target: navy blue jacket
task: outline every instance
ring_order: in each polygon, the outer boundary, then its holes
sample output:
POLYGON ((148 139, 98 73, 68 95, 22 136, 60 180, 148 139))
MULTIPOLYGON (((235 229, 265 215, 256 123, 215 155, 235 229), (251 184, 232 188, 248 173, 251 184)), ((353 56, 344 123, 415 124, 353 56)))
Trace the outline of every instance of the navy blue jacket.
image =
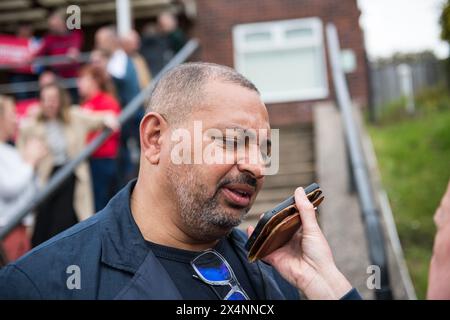
MULTIPOLYGON (((92 217, 63 232, 37 247, 15 262, 0 270, 0 299, 182 299, 176 285, 145 242, 132 216, 130 209, 130 195, 136 181, 132 181, 113 198, 104 209, 92 217), (77 271, 73 270, 79 270, 79 289, 73 277, 77 271)), ((235 229, 231 232, 232 244, 236 246, 239 257, 250 268, 249 277, 257 292, 265 294, 258 299, 299 299, 298 291, 290 285, 270 266, 261 262, 248 264, 244 247, 246 236, 242 231, 235 229)))

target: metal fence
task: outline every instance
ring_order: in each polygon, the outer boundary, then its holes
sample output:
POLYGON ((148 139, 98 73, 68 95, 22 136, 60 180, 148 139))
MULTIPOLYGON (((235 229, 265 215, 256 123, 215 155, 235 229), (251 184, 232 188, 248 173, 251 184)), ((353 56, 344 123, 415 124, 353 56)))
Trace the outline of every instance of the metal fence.
MULTIPOLYGON (((404 94, 402 87, 401 63, 393 63, 382 65, 370 63, 370 71, 372 99, 371 104, 377 111, 388 103, 402 98, 404 94)), ((402 64, 409 68, 412 82, 412 93, 416 94, 427 88, 446 83, 446 71, 445 62, 435 59, 425 59, 414 62, 402 64)))

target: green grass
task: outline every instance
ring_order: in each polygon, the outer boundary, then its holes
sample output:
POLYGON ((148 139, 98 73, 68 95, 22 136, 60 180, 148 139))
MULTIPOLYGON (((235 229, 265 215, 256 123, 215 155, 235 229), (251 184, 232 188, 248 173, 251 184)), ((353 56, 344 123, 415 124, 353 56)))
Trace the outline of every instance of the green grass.
POLYGON ((379 164, 384 186, 389 196, 397 227, 409 270, 411 274, 418 298, 425 298, 427 285, 429 262, 431 257, 435 228, 433 220, 434 213, 446 188, 447 183, 450 177, 450 109, 438 108, 432 111, 424 112, 416 118, 407 118, 399 119, 395 122, 386 123, 382 126, 370 126, 369 131, 373 141, 379 164))

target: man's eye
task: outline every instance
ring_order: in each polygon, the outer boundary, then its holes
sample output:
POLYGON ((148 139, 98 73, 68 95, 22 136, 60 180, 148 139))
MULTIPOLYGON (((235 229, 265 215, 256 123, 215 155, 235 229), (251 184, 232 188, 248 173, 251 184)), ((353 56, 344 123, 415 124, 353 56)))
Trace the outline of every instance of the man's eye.
POLYGON ((269 154, 265 152, 261 152, 261 156, 263 161, 265 162, 269 160, 270 158, 270 154, 269 154))
POLYGON ((228 149, 233 149, 237 148, 237 141, 234 139, 228 139, 224 138, 223 141, 223 145, 228 149))
POLYGON ((260 147, 260 153, 263 161, 265 162, 269 161, 270 163, 271 153, 271 148, 270 146, 260 147))
POLYGON ((271 148, 269 148, 263 153, 265 153, 267 157, 271 157, 271 148))
POLYGON ((216 144, 220 147, 225 148, 229 148, 233 147, 233 140, 227 139, 223 137, 218 137, 214 136, 213 139, 216 144))

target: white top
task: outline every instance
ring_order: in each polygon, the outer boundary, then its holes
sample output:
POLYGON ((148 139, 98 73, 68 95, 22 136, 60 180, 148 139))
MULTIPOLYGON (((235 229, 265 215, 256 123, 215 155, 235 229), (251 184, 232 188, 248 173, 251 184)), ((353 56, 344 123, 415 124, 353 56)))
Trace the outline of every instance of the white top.
POLYGON ((30 165, 23 161, 20 155, 15 148, 5 143, 0 143, 0 227, 5 225, 11 219, 11 215, 17 208, 31 200, 37 189, 37 182, 34 176, 33 169, 30 165))
POLYGON ((126 74, 127 64, 127 60, 128 58, 126 52, 121 49, 117 49, 111 56, 108 62, 107 66, 107 70, 110 75, 116 78, 120 79, 124 78, 126 74))
POLYGON ((66 142, 64 133, 64 129, 63 125, 60 120, 51 120, 46 122, 47 138, 47 142, 54 161, 54 165, 61 165, 65 164, 68 160, 68 156, 66 150, 66 142))

